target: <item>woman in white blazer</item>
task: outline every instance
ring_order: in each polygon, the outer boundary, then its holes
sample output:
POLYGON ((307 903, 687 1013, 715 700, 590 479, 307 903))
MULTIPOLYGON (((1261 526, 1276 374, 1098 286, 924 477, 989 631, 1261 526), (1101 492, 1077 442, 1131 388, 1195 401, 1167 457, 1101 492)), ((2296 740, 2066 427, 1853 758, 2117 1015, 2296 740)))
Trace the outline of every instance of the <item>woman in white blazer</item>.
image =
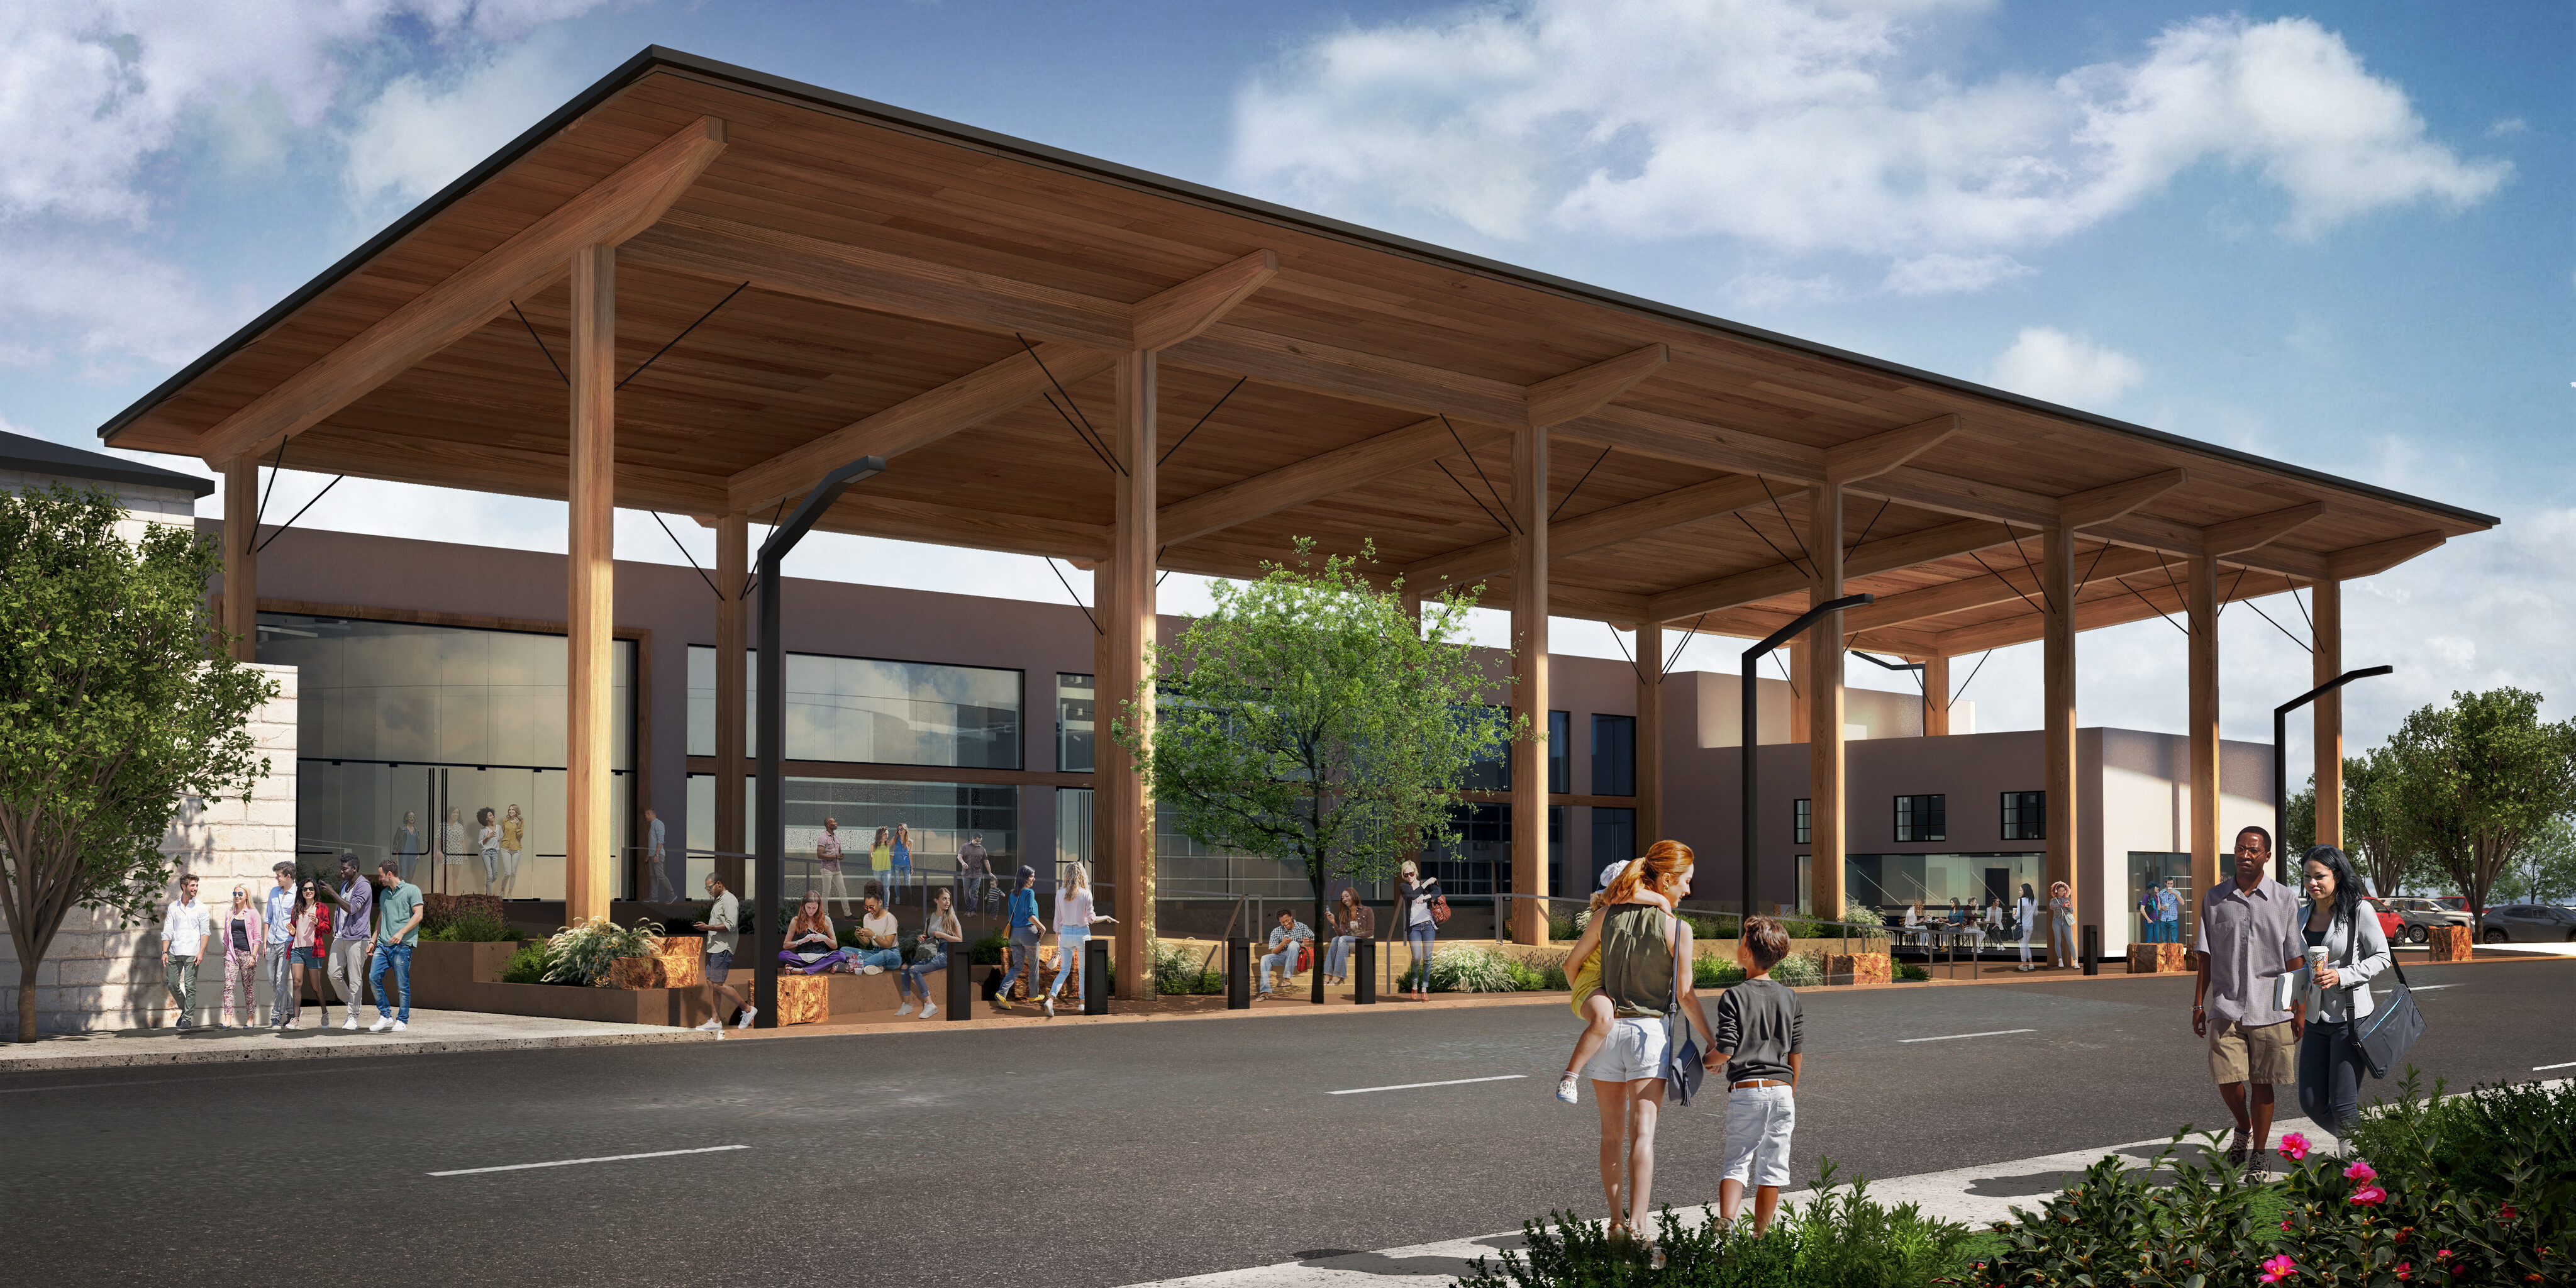
POLYGON ((2358 1092, 2363 1060, 2355 1029, 2375 1009, 2367 981, 2389 968, 2393 960, 2378 917, 2361 909, 2362 885, 2344 852, 2330 846, 2316 846, 2305 854, 2303 865, 2308 914, 2302 926, 2311 964, 2306 996, 2308 1018, 2299 1054, 2297 1087, 2302 1108, 2311 1120, 2343 1137, 2358 1115, 2358 1092))
POLYGON ((2019 936, 2020 964, 2016 971, 2027 972, 2036 969, 2031 962, 2030 942, 2037 925, 2037 905, 2032 886, 2023 882, 2017 908, 2017 924, 2019 936))

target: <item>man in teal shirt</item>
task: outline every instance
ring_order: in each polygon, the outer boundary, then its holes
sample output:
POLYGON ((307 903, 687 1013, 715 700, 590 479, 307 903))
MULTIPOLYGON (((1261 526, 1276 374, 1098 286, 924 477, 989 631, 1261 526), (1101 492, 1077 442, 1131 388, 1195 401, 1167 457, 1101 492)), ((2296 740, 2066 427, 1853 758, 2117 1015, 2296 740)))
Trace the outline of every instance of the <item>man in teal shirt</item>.
POLYGON ((409 1010, 409 970, 422 914, 422 896, 418 887, 400 879, 397 861, 390 857, 380 862, 379 883, 385 891, 376 901, 377 928, 370 979, 380 1018, 370 1027, 370 1032, 407 1031, 409 1010), (399 1015, 388 1006, 384 978, 389 966, 395 974, 399 997, 399 1015))

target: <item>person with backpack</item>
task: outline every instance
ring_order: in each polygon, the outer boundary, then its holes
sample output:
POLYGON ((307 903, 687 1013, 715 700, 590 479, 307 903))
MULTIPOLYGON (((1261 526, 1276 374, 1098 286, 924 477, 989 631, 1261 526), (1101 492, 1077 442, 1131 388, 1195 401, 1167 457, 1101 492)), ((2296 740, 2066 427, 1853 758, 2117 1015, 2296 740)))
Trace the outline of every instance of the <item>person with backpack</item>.
POLYGON ((1407 860, 1401 863, 1396 924, 1402 928, 1410 957, 1407 978, 1411 985, 1407 990, 1421 1001, 1429 1001, 1430 962, 1436 947, 1437 927, 1449 914, 1437 877, 1424 877, 1415 862, 1407 860))

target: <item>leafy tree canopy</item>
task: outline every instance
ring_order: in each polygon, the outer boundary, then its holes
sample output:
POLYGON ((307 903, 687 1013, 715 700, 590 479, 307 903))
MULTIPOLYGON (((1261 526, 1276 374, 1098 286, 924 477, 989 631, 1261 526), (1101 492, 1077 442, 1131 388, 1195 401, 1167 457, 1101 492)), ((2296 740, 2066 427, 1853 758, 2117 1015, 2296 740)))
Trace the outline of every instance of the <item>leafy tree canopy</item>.
POLYGON ((2485 693, 2456 693, 2449 708, 2427 706, 2409 715, 2385 748, 2394 772, 2394 801, 2405 831, 2469 902, 2471 915, 2482 920, 2491 889, 2536 835, 2576 807, 2576 723, 2543 724, 2539 718, 2540 694, 2503 687, 2485 693))

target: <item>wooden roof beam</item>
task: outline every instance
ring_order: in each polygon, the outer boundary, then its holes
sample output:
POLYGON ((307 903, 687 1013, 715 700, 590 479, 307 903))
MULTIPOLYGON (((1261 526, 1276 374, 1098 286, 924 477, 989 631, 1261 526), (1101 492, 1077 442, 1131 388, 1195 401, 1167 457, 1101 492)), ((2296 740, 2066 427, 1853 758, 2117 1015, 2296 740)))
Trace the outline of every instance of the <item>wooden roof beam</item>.
POLYGON ((1166 362, 1405 411, 1445 414, 1459 420, 1480 420, 1504 426, 1526 424, 1527 398, 1520 385, 1220 322, 1164 351, 1166 362))
MULTIPOLYGON (((1551 524, 1548 530, 1549 554, 1553 561, 1763 504, 1769 498, 1758 479, 1736 476, 1684 487, 1551 524)), ((1502 538, 1417 561, 1403 570, 1409 584, 1441 579, 1466 580, 1507 571, 1511 564, 1511 540, 1502 538)))
POLYGON ((1612 406, 1554 428, 1554 437, 1732 473, 1756 475, 1798 486, 1820 484, 1827 478, 1826 451, 1766 436, 1628 407, 1612 406))
MULTIPOLYGON (((1646 616, 1640 620, 1667 622, 1755 603, 1807 587, 1811 576, 1803 561, 1789 561, 1649 596, 1646 616)), ((1973 521, 1946 525, 1920 533, 1888 538, 1855 547, 1845 557, 1846 580, 1892 571, 2009 542, 2013 534, 2002 525, 1973 521)))
POLYGON ((1662 370, 1669 360, 1669 347, 1658 342, 1614 358, 1526 386, 1527 422, 1534 427, 1545 428, 1590 415, 1642 381, 1662 370))
MULTIPOLYGON (((2016 561, 2008 567, 1980 572, 1951 582, 1890 595, 1862 608, 1845 611, 1846 630, 1856 631, 1891 626, 2002 603, 2042 600, 2039 579, 2024 565, 2016 561)), ((2156 553, 2124 548, 2076 558, 2077 586, 2135 574, 2160 566, 2156 553)))
POLYGON ((1279 273, 1276 252, 1262 248, 1152 296, 1133 307, 1133 349, 1165 350, 1200 335, 1279 273))
POLYGON ((1461 439, 1470 448, 1508 438, 1511 429, 1475 421, 1457 425, 1454 438, 1450 426, 1435 417, 1257 475, 1160 508, 1156 516, 1157 538, 1167 547, 1340 492, 1397 471, 1458 454, 1461 439))
POLYGON ((2323 516, 2326 510, 2324 502, 2309 502, 2304 504, 2208 526, 2201 529, 2202 553, 2222 558, 2261 548, 2323 516))
POLYGON ((2177 468, 2071 494, 2058 498, 2059 522, 2062 526, 2080 529, 2123 518, 2142 506, 2184 485, 2188 478, 2186 470, 2177 468))
POLYGON ((2374 575, 2441 546, 2445 541, 2445 535, 2437 531, 2426 531, 2403 537, 2348 548, 2330 553, 2325 558, 2327 574, 2333 580, 2345 580, 2374 575))
POLYGON ((263 453, 280 441, 315 426, 416 363, 473 332, 516 297, 567 272, 570 255, 585 246, 620 244, 654 223, 726 147, 725 123, 713 117, 701 117, 257 398, 199 436, 196 453, 216 467, 244 453, 263 453))
POLYGON ((1914 459, 1963 430, 1962 418, 1953 413, 1825 449, 1826 482, 1834 484, 1848 484, 1882 475, 1914 459))

